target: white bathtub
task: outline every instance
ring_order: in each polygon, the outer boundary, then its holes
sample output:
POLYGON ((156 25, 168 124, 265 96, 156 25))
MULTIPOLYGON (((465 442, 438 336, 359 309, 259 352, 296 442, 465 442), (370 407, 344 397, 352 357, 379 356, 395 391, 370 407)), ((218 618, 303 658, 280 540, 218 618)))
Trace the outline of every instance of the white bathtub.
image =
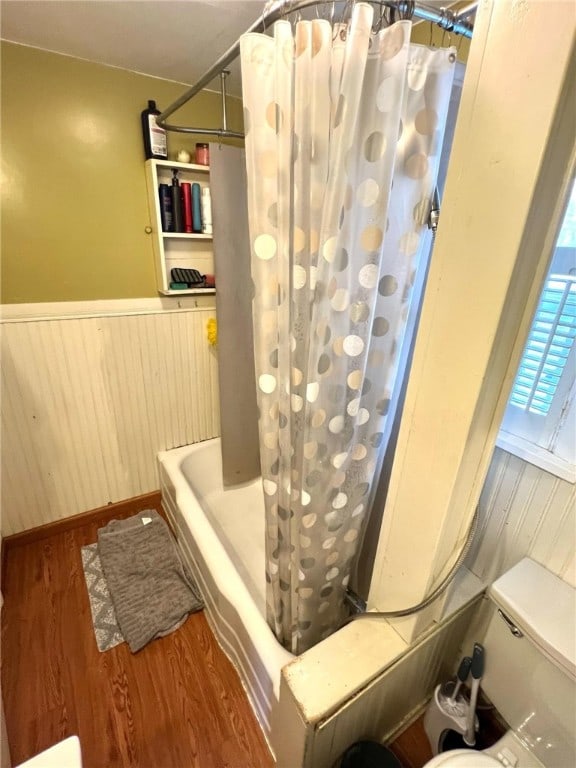
POLYGON ((281 668, 295 657, 277 642, 265 619, 264 532, 265 523, 263 493, 260 480, 225 488, 222 483, 220 438, 159 453, 158 457, 163 505, 173 524, 179 543, 205 599, 208 619, 220 643, 239 671, 253 707, 270 745, 271 713, 278 706, 281 668))
POLYGON ((264 534, 264 503, 260 480, 224 489, 222 485, 220 439, 216 439, 158 454, 163 505, 174 526, 182 550, 205 598, 207 617, 221 645, 238 670, 263 731, 280 768, 331 768, 348 745, 361 738, 387 739, 414 716, 419 714, 433 689, 447 674, 461 646, 462 635, 471 622, 484 585, 478 583, 431 632, 427 632, 410 647, 388 623, 380 620, 353 622, 296 658, 278 644, 265 619, 264 534), (280 678, 284 667, 282 697, 280 701, 280 678))

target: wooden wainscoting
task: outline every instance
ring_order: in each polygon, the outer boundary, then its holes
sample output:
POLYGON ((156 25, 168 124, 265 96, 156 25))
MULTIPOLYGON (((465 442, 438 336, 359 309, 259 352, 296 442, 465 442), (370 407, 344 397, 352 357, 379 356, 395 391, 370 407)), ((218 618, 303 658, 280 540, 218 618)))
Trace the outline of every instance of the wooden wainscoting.
POLYGON ((159 485, 155 455, 160 451, 216 437, 220 435, 217 356, 206 340, 206 324, 215 314, 214 308, 178 307, 186 302, 184 297, 166 308, 159 300, 104 302, 84 302, 70 310, 67 302, 55 305, 33 305, 28 312, 3 306, 1 325, 2 393, 0 404, 3 425, 2 480, 2 534, 7 536, 113 502, 151 492, 159 485))

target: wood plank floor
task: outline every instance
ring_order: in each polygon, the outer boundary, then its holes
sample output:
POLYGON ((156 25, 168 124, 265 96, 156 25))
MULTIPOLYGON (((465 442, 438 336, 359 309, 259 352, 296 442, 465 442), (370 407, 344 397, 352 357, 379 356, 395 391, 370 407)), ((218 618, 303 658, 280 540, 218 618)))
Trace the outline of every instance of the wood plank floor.
POLYGON ((192 615, 181 629, 166 638, 155 640, 134 656, 124 643, 102 654, 98 651, 93 634, 88 597, 81 564, 80 547, 96 541, 98 523, 93 523, 35 542, 12 546, 7 552, 2 619, 2 687, 12 762, 16 765, 71 734, 79 735, 85 768, 271 768, 275 765, 237 674, 215 640, 202 612, 192 615))
MULTIPOLYGON (((422 768, 433 757, 430 745, 424 727, 424 715, 422 715, 402 732, 393 742, 388 745, 401 762, 404 768, 422 768)), ((508 727, 480 691, 479 706, 477 713, 480 725, 480 729, 476 739, 476 749, 483 750, 491 746, 503 736, 508 727)), ((445 749, 463 748, 465 744, 452 742, 451 746, 446 745, 445 749)), ((465 689, 469 698, 469 690, 465 685, 465 689)))
POLYGON ((428 761, 432 759, 433 754, 423 725, 424 715, 422 715, 404 731, 391 743, 388 746, 401 762, 404 768, 423 768, 428 761))
MULTIPOLYGON (((36 541, 19 543, 7 549, 2 589, 5 601, 2 613, 2 688, 12 760, 14 766, 70 735, 77 734, 80 738, 85 768, 273 768, 274 763, 236 672, 216 642, 202 612, 192 615, 181 629, 167 637, 152 642, 136 655, 131 654, 126 643, 100 654, 95 643, 79 548, 97 540, 97 529, 111 517, 105 514, 101 519, 36 541)), ((422 768, 432 756, 421 717, 388 745, 406 768, 422 768)), ((133 509, 114 517, 130 516, 133 509)))

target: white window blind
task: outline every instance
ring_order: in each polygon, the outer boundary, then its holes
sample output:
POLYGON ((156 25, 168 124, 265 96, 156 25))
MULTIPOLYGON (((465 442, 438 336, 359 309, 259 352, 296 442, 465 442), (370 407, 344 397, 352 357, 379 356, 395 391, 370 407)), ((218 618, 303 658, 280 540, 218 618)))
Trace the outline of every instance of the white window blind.
POLYGON ((557 244, 522 356, 497 441, 497 445, 529 462, 572 482, 576 482, 576 432, 575 405, 576 375, 576 188, 574 186, 557 244))
POLYGON ((576 336, 576 276, 554 274, 548 279, 541 297, 513 387, 510 402, 515 407, 545 416, 549 413, 576 336))

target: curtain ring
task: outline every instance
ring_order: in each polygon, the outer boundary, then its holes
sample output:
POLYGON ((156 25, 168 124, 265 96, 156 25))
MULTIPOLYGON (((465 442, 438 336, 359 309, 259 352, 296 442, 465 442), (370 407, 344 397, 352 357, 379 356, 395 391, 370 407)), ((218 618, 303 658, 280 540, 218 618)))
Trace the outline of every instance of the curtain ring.
POLYGON ((343 6, 342 13, 340 19, 340 23, 348 23, 351 17, 355 1, 356 0, 346 0, 343 6))
POLYGON ((268 0, 265 5, 263 10, 262 19, 263 19, 262 24, 262 32, 266 34, 267 25, 266 27, 267 15, 271 9, 274 4, 274 0, 268 0))
POLYGON ((298 11, 292 11, 290 15, 291 15, 291 17, 290 21, 293 32, 295 33, 296 27, 298 24, 302 19, 302 15, 300 10, 296 10, 298 11))
POLYGON ((319 2, 315 4, 315 11, 317 20, 325 20, 325 9, 328 3, 324 2, 319 2), (321 14, 320 11, 320 5, 322 8, 321 14))
POLYGON ((449 9, 442 7, 440 10, 441 17, 438 23, 441 27, 443 31, 441 43, 441 47, 444 47, 445 43, 444 42, 446 34, 448 34, 448 46, 451 46, 451 36, 454 29, 454 13, 449 9))
POLYGON ((380 32, 382 28, 383 21, 385 20, 386 8, 381 1, 380 3, 380 15, 377 22, 373 26, 373 32, 376 34, 380 32))
POLYGON ((410 20, 413 18, 415 7, 415 0, 402 0, 398 5, 399 15, 402 20, 410 20))
POLYGON ((446 32, 446 23, 447 17, 446 8, 442 7, 440 10, 441 17, 438 23, 442 30, 442 36, 440 44, 440 47, 444 47, 445 38, 446 32))
POLYGON ((442 32, 442 37, 440 43, 440 47, 444 47, 444 40, 446 28, 445 26, 446 16, 446 8, 442 7, 440 9, 440 18, 436 24, 441 28, 442 32))
POLYGON ((458 35, 458 40, 456 48, 457 48, 457 55, 461 54, 460 53, 460 50, 463 38, 463 35, 458 35))

